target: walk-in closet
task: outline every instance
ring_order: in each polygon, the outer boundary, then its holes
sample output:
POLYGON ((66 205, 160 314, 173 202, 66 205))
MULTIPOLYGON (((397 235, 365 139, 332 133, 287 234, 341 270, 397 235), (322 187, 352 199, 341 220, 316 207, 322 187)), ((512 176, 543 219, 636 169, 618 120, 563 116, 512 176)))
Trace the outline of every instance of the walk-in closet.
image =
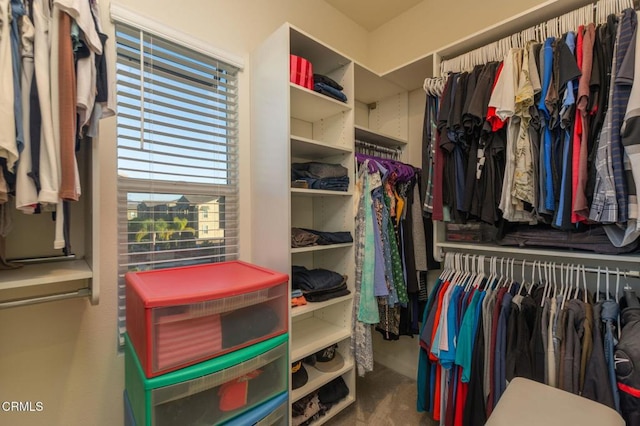
POLYGON ((640 133, 636 130, 640 108, 639 3, 633 0, 527 0, 517 1, 347 0, 201 1, 178 4, 165 0, 0 0, 0 105, 4 122, 0 132, 0 353, 0 424, 23 426, 378 425, 555 425, 640 426, 640 235, 640 133))

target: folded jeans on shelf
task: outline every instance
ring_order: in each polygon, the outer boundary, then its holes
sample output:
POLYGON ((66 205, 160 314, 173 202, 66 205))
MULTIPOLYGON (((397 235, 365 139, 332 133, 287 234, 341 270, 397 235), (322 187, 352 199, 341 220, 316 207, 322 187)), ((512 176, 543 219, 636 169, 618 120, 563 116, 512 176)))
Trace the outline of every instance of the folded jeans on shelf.
MULTIPOLYGON (((344 192, 348 191, 349 181, 349 177, 345 177, 341 178, 322 178, 318 179, 314 178, 302 178, 293 182, 298 182, 303 179, 307 184, 307 188, 313 189, 326 190, 342 191, 344 192)), ((295 187, 293 183, 291 187, 295 187)))
POLYGON ((292 176, 292 180, 309 177, 312 178, 333 178, 348 177, 348 169, 340 164, 317 162, 313 162, 297 163, 292 163, 291 168, 292 176))
POLYGON ((314 83, 322 83, 332 87, 337 90, 342 91, 343 87, 338 83, 334 80, 327 76, 320 74, 313 74, 313 79, 314 83))
POLYGON ((319 236, 315 234, 302 230, 298 228, 292 228, 291 237, 291 248, 313 246, 318 244, 319 236))
POLYGON ((306 228, 298 228, 305 231, 315 235, 319 237, 318 244, 323 245, 335 244, 348 243, 353 242, 353 239, 351 233, 347 231, 343 231, 331 232, 314 230, 306 228))
POLYGON ((314 91, 333 98, 343 102, 347 102, 347 96, 342 92, 330 86, 323 83, 314 83, 314 91))
POLYGON ((324 291, 334 290, 339 288, 346 283, 346 277, 333 271, 321 268, 316 268, 310 270, 302 266, 294 266, 292 268, 292 287, 295 289, 299 289, 304 293, 305 297, 310 293, 314 293, 324 291))
POLYGON ((305 296, 305 300, 311 303, 316 303, 325 301, 339 297, 345 296, 350 294, 350 289, 349 291, 345 283, 339 288, 337 289, 309 294, 305 296))

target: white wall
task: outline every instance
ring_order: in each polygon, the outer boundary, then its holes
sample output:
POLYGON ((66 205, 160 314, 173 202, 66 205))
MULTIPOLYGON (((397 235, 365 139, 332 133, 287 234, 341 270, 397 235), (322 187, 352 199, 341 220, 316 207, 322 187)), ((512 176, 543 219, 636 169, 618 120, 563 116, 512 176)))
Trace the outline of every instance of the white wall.
MULTIPOLYGON (((72 300, 0 311, 0 401, 41 401, 44 408, 42 412, 11 414, 0 411, 0 425, 19 425, 110 426, 122 424, 123 357, 117 353, 116 309, 117 304, 116 215, 116 184, 115 119, 107 119, 102 122, 99 141, 100 167, 98 177, 101 184, 100 201, 101 224, 100 243, 100 257, 94 269, 101 282, 101 300, 99 306, 90 306, 85 300, 72 300)), ((392 68, 452 39, 456 39, 485 24, 507 16, 536 2, 531 0, 517 2, 495 1, 500 9, 498 17, 491 17, 489 10, 495 11, 497 7, 475 6, 473 17, 480 19, 475 25, 469 24, 472 14, 460 20, 443 12, 448 8, 456 7, 454 2, 441 3, 438 15, 425 10, 426 3, 419 5, 420 19, 406 15, 370 34, 321 0, 215 0, 177 3, 167 0, 120 0, 120 4, 212 44, 244 57, 247 70, 240 74, 240 159, 241 257, 247 260, 251 242, 248 238, 251 220, 244 212, 250 211, 249 92, 248 60, 251 50, 281 24, 288 21, 350 57, 378 69, 392 68)), ((419 154, 419 133, 414 129, 409 148, 412 157, 419 154)), ((105 23, 108 17, 109 1, 103 0, 101 4, 105 23)), ((113 54, 113 26, 106 23, 111 50, 113 54)), ((413 123, 422 118, 410 112, 413 123)), ((419 160, 411 159, 412 163, 419 164, 419 160)))
POLYGON ((386 72, 487 27, 544 2, 540 0, 493 0, 489 2, 477 1, 431 1, 425 0, 370 33, 369 44, 369 66, 379 72, 386 72))
MULTIPOLYGON (((115 119, 105 119, 101 124, 99 143, 101 165, 98 176, 101 183, 100 208, 102 218, 100 241, 101 256, 94 272, 101 278, 101 297, 99 306, 90 306, 86 300, 72 300, 0 311, 0 401, 41 401, 45 409, 41 412, 13 414, 0 411, 0 425, 93 426, 115 426, 123 423, 122 394, 124 387, 123 357, 117 353, 116 308, 117 304, 116 221, 116 182, 115 119)), ((248 212, 250 199, 249 177, 249 53, 271 32, 287 21, 308 32, 353 58, 366 62, 367 32, 321 0, 250 0, 182 2, 163 0, 121 0, 120 4, 181 31, 245 58, 246 71, 240 74, 240 174, 241 212, 248 212)), ((248 239, 250 222, 248 215, 241 213, 241 257, 247 261, 251 243, 248 239)), ((113 28, 108 19, 109 1, 102 0, 101 5, 111 44, 114 39, 113 28)))

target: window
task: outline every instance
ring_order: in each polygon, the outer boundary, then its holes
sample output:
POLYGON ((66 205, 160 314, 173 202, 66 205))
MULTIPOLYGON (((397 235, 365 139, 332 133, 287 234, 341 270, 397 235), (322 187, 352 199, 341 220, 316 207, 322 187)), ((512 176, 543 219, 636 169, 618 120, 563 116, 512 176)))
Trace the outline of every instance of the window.
POLYGON ((237 68, 202 53, 163 38, 121 23, 116 23, 117 70, 117 128, 119 239, 118 255, 120 344, 122 345, 125 326, 125 287, 124 274, 129 271, 139 271, 236 259, 238 255, 238 239, 237 68), (214 218, 209 220, 209 210, 214 218))

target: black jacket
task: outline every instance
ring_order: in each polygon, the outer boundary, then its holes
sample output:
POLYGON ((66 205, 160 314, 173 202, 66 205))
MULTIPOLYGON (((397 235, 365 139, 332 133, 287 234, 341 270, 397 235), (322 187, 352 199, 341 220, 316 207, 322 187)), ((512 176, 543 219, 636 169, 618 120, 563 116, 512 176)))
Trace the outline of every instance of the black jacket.
POLYGON ((628 426, 640 426, 640 303, 634 291, 625 289, 625 296, 620 302, 622 310, 622 321, 623 325, 620 339, 615 351, 617 381, 620 392, 620 401, 622 413, 628 426))

